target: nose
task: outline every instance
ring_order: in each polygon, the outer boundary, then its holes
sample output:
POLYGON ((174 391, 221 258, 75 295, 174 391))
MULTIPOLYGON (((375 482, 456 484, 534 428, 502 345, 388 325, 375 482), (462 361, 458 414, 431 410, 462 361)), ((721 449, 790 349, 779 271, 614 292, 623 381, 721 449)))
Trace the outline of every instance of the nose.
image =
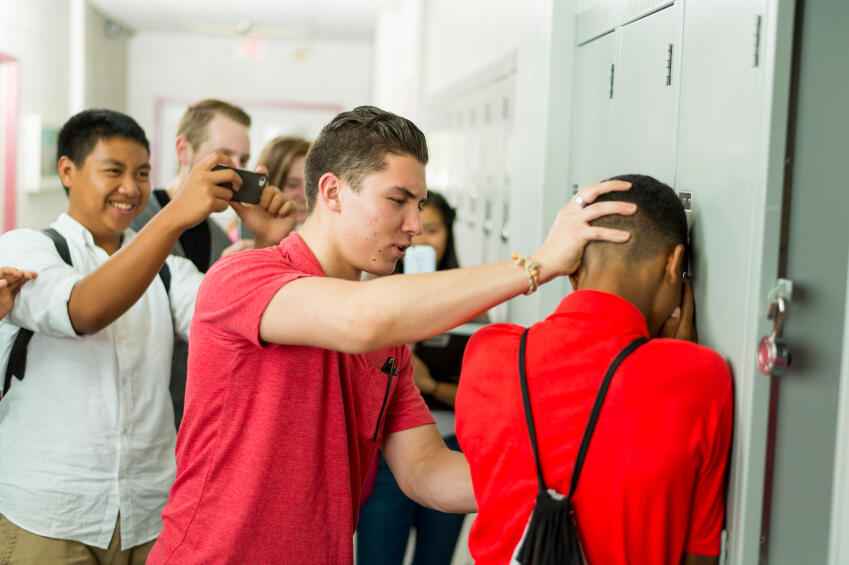
POLYGON ((405 214, 403 230, 404 232, 409 234, 414 237, 423 234, 420 212, 417 206, 411 206, 411 211, 405 214))
POLYGON ((131 171, 128 171, 123 177, 119 189, 123 194, 134 197, 139 195, 142 191, 141 184, 131 171))

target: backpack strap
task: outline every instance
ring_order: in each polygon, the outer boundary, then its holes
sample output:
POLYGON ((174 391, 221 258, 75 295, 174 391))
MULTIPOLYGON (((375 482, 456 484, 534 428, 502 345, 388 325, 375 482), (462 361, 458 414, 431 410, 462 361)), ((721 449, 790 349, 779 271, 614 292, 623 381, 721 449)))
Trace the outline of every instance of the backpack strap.
POLYGON ((170 269, 167 263, 168 262, 164 262, 158 274, 165 288, 167 294, 170 302, 170 292, 171 274, 170 269))
MULTIPOLYGON (((584 461, 586 457, 591 439, 613 375, 624 360, 639 347, 648 341, 648 338, 641 337, 634 340, 618 353, 608 368, 598 391, 578 452, 571 477, 569 492, 567 498, 571 499, 576 489, 584 461)), ((520 339, 519 354, 519 367, 520 381, 526 422, 536 466, 538 482, 540 491, 546 491, 546 487, 538 450, 537 437, 530 400, 526 371, 526 348, 527 336, 529 328, 525 328, 520 339)))
MULTIPOLYGON (((17 376, 19 380, 23 380, 26 368, 27 352, 29 343, 33 335, 33 331, 22 327, 18 332, 13 343, 10 353, 3 382, 2 394, 1 398, 6 395, 11 385, 12 375, 17 376)), ((67 241, 58 231, 53 228, 48 227, 41 232, 51 239, 57 252, 62 260, 69 266, 73 266, 67 241)))

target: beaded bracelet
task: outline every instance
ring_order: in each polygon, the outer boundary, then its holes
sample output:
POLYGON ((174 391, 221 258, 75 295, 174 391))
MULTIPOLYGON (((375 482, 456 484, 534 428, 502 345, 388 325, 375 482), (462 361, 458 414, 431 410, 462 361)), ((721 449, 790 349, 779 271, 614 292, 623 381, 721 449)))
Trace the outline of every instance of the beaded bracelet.
POLYGON ((530 295, 536 291, 539 285, 538 277, 540 264, 532 258, 514 252, 512 255, 512 259, 518 266, 524 266, 528 277, 528 290, 523 294, 530 295))

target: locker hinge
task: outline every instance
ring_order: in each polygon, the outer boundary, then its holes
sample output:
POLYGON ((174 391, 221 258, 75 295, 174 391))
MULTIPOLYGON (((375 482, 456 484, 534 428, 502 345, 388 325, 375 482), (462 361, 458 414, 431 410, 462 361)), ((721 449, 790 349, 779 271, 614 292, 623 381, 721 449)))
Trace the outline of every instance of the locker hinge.
POLYGON ((668 44, 666 66, 666 79, 665 83, 667 87, 671 85, 672 69, 673 44, 668 44))
POLYGON ((761 34, 763 17, 759 15, 755 17, 754 47, 753 62, 753 67, 758 67, 760 62, 760 54, 761 34))
POLYGON ((609 95, 609 99, 613 99, 614 93, 614 80, 615 68, 615 64, 611 63, 610 68, 610 72, 609 95))

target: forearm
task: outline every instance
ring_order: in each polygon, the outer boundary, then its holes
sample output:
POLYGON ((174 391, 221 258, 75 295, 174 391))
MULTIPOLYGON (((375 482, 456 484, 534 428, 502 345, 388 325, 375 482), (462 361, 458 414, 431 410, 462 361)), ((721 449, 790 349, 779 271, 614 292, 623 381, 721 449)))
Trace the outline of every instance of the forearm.
POLYGON ((68 302, 69 317, 76 332, 82 335, 97 332, 110 324, 130 308, 144 293, 162 266, 183 229, 182 225, 174 220, 166 209, 153 217, 130 243, 118 251, 106 262, 75 285, 68 302))
POLYGON ((472 513, 477 511, 468 463, 462 453, 443 447, 418 463, 414 472, 414 480, 399 481, 399 485, 408 497, 422 505, 442 512, 455 513, 472 513))
MULTIPOLYGON (((498 263, 425 274, 387 277, 365 282, 353 302, 355 308, 350 312, 360 320, 368 320, 364 326, 373 329, 369 333, 371 340, 366 349, 378 349, 404 343, 411 343, 444 332, 473 318, 494 306, 528 290, 528 276, 525 269, 508 260, 498 263)), ((540 281, 545 279, 541 268, 540 281)))
POLYGON ((452 407, 454 406, 458 388, 457 384, 439 381, 435 381, 433 387, 428 391, 422 391, 432 398, 452 407))

